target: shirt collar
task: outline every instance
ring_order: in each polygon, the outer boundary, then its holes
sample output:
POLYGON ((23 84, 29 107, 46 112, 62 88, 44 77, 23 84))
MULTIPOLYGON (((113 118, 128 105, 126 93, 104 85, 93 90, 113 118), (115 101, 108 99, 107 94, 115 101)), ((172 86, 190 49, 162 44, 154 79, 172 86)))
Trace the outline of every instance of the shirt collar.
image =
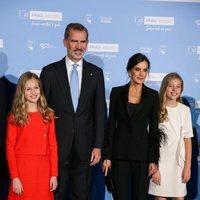
MULTIPOLYGON (((71 67, 73 63, 74 65, 75 63, 71 60, 70 60, 68 56, 66 56, 65 61, 67 66, 71 67)), ((80 61, 75 64, 79 64, 77 65, 82 67, 83 59, 80 60, 80 61)))

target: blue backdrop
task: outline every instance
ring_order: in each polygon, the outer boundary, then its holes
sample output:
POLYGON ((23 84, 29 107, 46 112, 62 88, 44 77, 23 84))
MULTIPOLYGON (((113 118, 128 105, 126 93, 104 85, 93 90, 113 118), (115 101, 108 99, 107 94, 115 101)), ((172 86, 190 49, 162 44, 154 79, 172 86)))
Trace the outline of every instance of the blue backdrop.
MULTIPOLYGON (((19 76, 25 71, 31 70, 39 74, 42 67, 50 63, 60 59, 66 55, 66 51, 63 45, 63 36, 66 25, 71 22, 79 22, 85 25, 89 31, 89 43, 88 50, 85 55, 85 59, 99 66, 103 69, 105 79, 107 103, 109 104, 109 96, 111 88, 117 85, 124 84, 128 80, 125 68, 129 57, 137 52, 141 52, 147 55, 151 62, 151 71, 146 83, 151 87, 158 90, 162 79, 165 74, 172 71, 178 72, 184 78, 184 100, 191 108, 195 136, 193 140, 193 153, 192 178, 188 185, 189 200, 194 199, 200 199, 200 185, 198 177, 199 165, 198 158, 200 131, 200 119, 199 115, 200 109, 200 22, 200 0, 176 0, 157 0, 153 1, 138 0, 134 1, 130 0, 103 0, 99 1, 79 0, 70 1, 62 0, 36 0, 32 1, 22 0, 0 0, 0 77, 4 76, 11 82, 16 83, 19 76)), ((110 200, 111 196, 105 190, 103 183, 103 178, 98 165, 94 171, 94 175, 98 177, 98 181, 94 181, 93 195, 95 200, 110 200)))

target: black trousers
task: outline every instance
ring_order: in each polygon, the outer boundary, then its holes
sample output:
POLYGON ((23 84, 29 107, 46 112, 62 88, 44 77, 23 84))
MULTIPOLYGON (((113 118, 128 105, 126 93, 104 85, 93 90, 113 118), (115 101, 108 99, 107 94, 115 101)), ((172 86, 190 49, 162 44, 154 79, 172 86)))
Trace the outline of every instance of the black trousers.
POLYGON ((71 154, 67 160, 63 162, 59 162, 59 169, 58 186, 55 192, 55 200, 90 200, 91 198, 90 190, 91 188, 91 171, 92 169, 90 165, 90 162, 82 161, 79 158, 79 157, 76 152, 74 146, 71 154))
POLYGON ((139 161, 116 160, 115 160, 112 160, 112 174, 115 187, 115 189, 113 193, 113 196, 114 200, 130 200, 128 199, 137 200, 147 200, 148 192, 149 181, 148 172, 148 163, 139 161))

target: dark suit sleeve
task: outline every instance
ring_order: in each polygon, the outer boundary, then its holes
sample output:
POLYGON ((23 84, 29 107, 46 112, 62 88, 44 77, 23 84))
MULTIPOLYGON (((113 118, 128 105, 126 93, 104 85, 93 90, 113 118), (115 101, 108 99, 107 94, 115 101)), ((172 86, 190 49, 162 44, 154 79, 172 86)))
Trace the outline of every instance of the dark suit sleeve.
POLYGON ((7 106, 6 99, 6 95, 5 86, 1 80, 0 78, 0 164, 1 168, 0 173, 0 178, 1 178, 5 175, 6 167, 7 169, 6 162, 5 153, 5 149, 6 131, 6 116, 7 116, 6 112, 7 106))
POLYGON ((112 89, 110 96, 109 113, 108 124, 106 129, 105 138, 105 142, 104 147, 105 145, 104 154, 104 159, 111 159, 112 145, 112 143, 116 126, 116 112, 115 114, 116 108, 116 90, 112 89))
POLYGON ((1 143, 3 140, 2 138, 4 138, 6 130, 6 110, 7 106, 6 101, 6 93, 4 84, 0 81, 0 133, 1 139, 0 137, 1 141, 0 139, 1 143))
POLYGON ((159 155, 159 135, 158 124, 159 114, 158 116, 159 108, 159 97, 157 92, 152 95, 151 94, 151 98, 154 98, 149 120, 149 132, 150 136, 149 147, 149 163, 153 163, 157 164, 158 163, 159 155))
POLYGON ((103 145, 104 136, 105 124, 106 109, 105 94, 105 90, 104 81, 103 72, 101 69, 98 78, 98 80, 96 90, 95 102, 94 106, 95 112, 95 135, 94 148, 98 148, 102 149, 103 145))

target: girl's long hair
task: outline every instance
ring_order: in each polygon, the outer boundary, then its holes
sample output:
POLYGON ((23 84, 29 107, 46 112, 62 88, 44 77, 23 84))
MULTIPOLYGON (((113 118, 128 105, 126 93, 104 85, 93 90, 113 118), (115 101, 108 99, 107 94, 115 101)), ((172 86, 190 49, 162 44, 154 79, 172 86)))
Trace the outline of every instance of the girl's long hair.
MULTIPOLYGON (((159 97, 160 99, 160 107, 159 116, 159 120, 161 123, 165 121, 166 120, 167 120, 168 115, 166 107, 166 90, 169 83, 172 79, 179 79, 181 82, 181 93, 183 90, 183 80, 180 75, 174 72, 167 74, 163 79, 163 80, 161 84, 159 97)), ((181 98, 180 96, 177 100, 178 102, 182 102, 181 98)))
POLYGON ((31 79, 35 79, 38 83, 40 90, 40 97, 37 103, 38 109, 42 115, 45 123, 51 120, 51 117, 54 117, 54 111, 50 108, 49 108, 45 97, 42 88, 42 84, 40 78, 35 74, 31 72, 25 72, 25 73, 21 75, 18 81, 13 103, 12 107, 11 112, 13 115, 13 117, 12 122, 18 125, 18 126, 22 126, 28 122, 29 118, 28 108, 27 105, 25 95, 25 85, 27 81, 31 79))

